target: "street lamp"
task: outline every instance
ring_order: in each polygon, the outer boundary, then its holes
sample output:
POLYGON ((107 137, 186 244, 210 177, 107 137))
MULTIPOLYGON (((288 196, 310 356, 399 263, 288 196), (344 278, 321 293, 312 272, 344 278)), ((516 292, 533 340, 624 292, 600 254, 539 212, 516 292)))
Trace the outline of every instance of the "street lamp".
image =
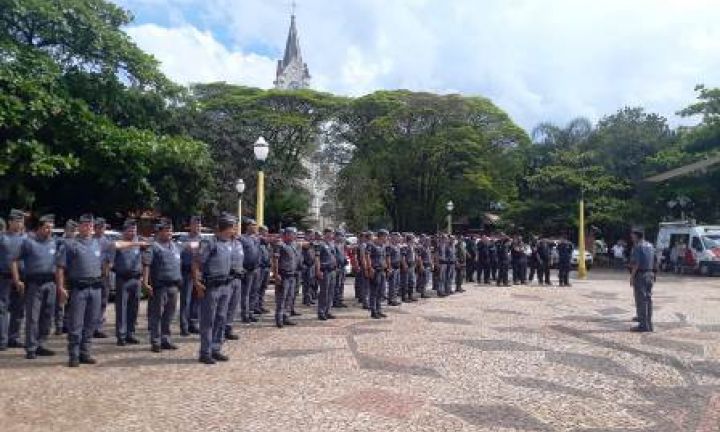
POLYGON ((454 204, 452 201, 448 201, 446 205, 446 208, 448 212, 447 221, 447 230, 449 235, 452 235, 452 212, 454 209, 454 204))
POLYGON ((263 168, 269 152, 269 145, 261 135, 254 144, 254 154, 258 164, 257 200, 256 207, 256 217, 258 226, 264 226, 264 173, 263 168))
POLYGON ((236 191, 237 191, 239 195, 238 200, 238 224, 242 224, 242 195, 244 191, 246 186, 244 180, 242 179, 238 179, 235 185, 236 191))

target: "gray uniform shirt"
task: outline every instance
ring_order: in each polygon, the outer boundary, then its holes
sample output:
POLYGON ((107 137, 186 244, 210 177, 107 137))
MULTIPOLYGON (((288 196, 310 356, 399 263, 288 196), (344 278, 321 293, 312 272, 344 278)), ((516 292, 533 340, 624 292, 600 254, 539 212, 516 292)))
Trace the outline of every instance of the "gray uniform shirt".
POLYGON ((378 270, 382 270, 386 268, 386 250, 384 246, 379 246, 375 244, 371 243, 366 246, 367 254, 369 255, 370 265, 373 269, 378 270))
POLYGON ((334 252, 334 247, 325 241, 320 241, 316 246, 316 254, 319 260, 321 270, 326 271, 332 271, 336 269, 337 265, 336 256, 334 252))
POLYGON ((9 233, 0 234, 0 274, 10 274, 10 265, 17 257, 20 251, 20 248, 25 238, 25 235, 21 233, 9 233))
POLYGON ((97 239, 93 237, 77 237, 73 239, 67 239, 57 252, 56 261, 56 265, 66 269, 67 277, 71 280, 97 278, 101 278, 102 274, 102 265, 103 253, 107 252, 102 250, 101 242, 97 239))
POLYGON ((240 237, 240 242, 242 243, 244 250, 244 264, 245 270, 250 271, 254 270, 259 264, 260 259, 259 240, 256 236, 245 234, 240 237))
POLYGON ((416 253, 414 246, 410 245, 404 245, 401 249, 401 254, 405 259, 406 263, 408 267, 412 267, 416 262, 417 258, 416 253))
POLYGON ((231 240, 223 240, 217 237, 212 238, 202 241, 200 246, 199 257, 201 267, 204 277, 211 278, 228 277, 231 271, 232 265, 233 245, 231 240))
POLYGON ((631 256, 631 262, 638 266, 638 270, 646 271, 654 269, 654 263, 655 251, 653 246, 647 241, 644 240, 634 247, 631 256))
POLYGON ((386 248, 386 253, 390 260, 391 266, 394 268, 400 268, 401 256, 400 247, 397 245, 388 245, 386 248))
POLYGON ((231 272, 235 274, 240 274, 244 273, 244 247, 239 239, 233 239, 231 242, 232 251, 231 258, 231 272))
MULTIPOLYGON (((114 272, 118 275, 123 276, 134 276, 136 277, 140 275, 142 271, 142 254, 139 247, 132 247, 132 248, 120 250, 113 250, 112 259, 114 272)), ((133 241, 137 241, 137 239, 133 239, 133 241)))
POLYGON ((294 275, 298 267, 299 258, 296 249, 292 243, 280 242, 275 247, 274 255, 278 261, 278 270, 282 276, 290 275, 294 275))
POLYGON ((55 263, 55 258, 57 251, 57 244, 55 240, 49 237, 45 240, 41 240, 37 238, 26 237, 21 244, 17 259, 23 261, 26 276, 43 275, 50 275, 54 273, 56 268, 55 263))
POLYGON ((175 242, 171 241, 166 243, 155 241, 146 251, 143 256, 143 264, 150 267, 150 277, 153 282, 170 282, 177 283, 182 280, 181 267, 181 248, 175 242))

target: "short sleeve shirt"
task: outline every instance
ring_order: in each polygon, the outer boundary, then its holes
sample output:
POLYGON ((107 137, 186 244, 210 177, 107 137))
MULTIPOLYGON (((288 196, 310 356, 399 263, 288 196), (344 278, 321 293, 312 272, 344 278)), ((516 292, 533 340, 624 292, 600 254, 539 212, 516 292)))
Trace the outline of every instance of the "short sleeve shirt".
POLYGON ((32 238, 26 237, 23 241, 17 258, 23 262, 26 275, 47 275, 55 272, 55 262, 57 250, 57 244, 55 240, 51 238, 40 240, 36 238, 32 238))

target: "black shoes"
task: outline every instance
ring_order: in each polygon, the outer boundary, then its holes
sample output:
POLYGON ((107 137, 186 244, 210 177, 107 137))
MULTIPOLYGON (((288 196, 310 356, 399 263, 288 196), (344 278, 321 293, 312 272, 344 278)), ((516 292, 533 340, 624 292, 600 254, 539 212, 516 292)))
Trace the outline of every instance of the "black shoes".
POLYGON ((68 366, 71 367, 76 368, 80 366, 80 364, 79 359, 75 358, 71 358, 68 363, 68 366))
POLYGON ((162 349, 160 345, 152 345, 151 348, 151 352, 155 353, 159 353, 163 350, 162 349))
POLYGON ((38 347, 36 351, 37 356, 44 356, 42 357, 50 356, 54 356, 56 353, 52 350, 48 349, 44 347, 38 347))
POLYGON ((378 314, 374 313, 372 313, 371 316, 372 319, 381 319, 381 318, 378 314))
POLYGON ((301 316, 302 314, 293 310, 293 311, 290 312, 290 316, 301 316))
POLYGON ((239 336, 236 334, 232 332, 226 332, 225 335, 225 339, 230 340, 239 340, 239 336))
POLYGON ((327 319, 336 319, 336 316, 335 316, 330 313, 329 312, 326 316, 327 319))
POLYGON ((224 362, 229 360, 229 357, 225 355, 220 352, 216 352, 212 353, 212 359, 216 361, 219 361, 224 362))
POLYGON ((652 331, 643 327, 637 326, 639 327, 634 327, 629 330, 632 332, 637 332, 642 333, 646 332, 650 332, 652 331))
POLYGON ((93 338, 101 339, 108 338, 108 335, 102 331, 98 330, 93 333, 93 338))
POLYGON ((348 308, 348 306, 346 304, 342 303, 338 303, 338 304, 333 306, 333 307, 338 308, 348 308))
POLYGON ((189 331, 185 329, 181 329, 180 334, 181 336, 186 337, 190 336, 190 332, 189 331))
POLYGON ((297 325, 297 323, 292 321, 288 319, 286 319, 283 321, 283 325, 288 326, 293 326, 297 325))
POLYGON ((118 339, 116 343, 116 345, 122 347, 127 345, 126 340, 122 339, 118 339))
POLYGON ((389 304, 387 305, 392 306, 399 306, 402 304, 396 301, 392 301, 387 303, 389 304))
POLYGON ((32 360, 37 358, 37 356, 36 352, 27 352, 25 358, 29 360, 32 360))
POLYGON ((168 341, 164 342, 162 342, 161 347, 162 349, 169 350, 177 350, 178 348, 178 346, 168 341))
POLYGON ((191 334, 199 334, 199 330, 197 326, 191 325, 190 327, 189 325, 188 332, 191 334))
POLYGON ((381 318, 387 318, 387 315, 381 312, 378 312, 377 315, 381 318))
POLYGON ((24 348, 24 345, 19 342, 20 341, 14 340, 9 340, 7 346, 9 348, 24 348))
POLYGON ((328 318, 324 315, 318 315, 318 320, 322 321, 326 321, 328 318))
POLYGON ((125 340, 127 344, 132 345, 136 345, 140 344, 140 340, 136 338, 133 336, 127 336, 125 340))
POLYGON ((80 355, 79 362, 83 364, 96 364, 97 362, 97 360, 89 355, 80 355))
POLYGON ((217 363, 216 362, 212 357, 208 356, 202 356, 199 358, 199 362, 205 364, 209 365, 213 365, 217 363))

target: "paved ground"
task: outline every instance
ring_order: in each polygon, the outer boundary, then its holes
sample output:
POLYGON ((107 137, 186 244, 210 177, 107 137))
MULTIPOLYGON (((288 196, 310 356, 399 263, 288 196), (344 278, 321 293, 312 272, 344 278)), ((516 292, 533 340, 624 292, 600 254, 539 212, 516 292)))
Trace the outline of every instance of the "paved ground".
MULTIPOLYGON (((241 340, 229 343, 230 362, 208 367, 196 362, 198 339, 176 337, 180 351, 152 354, 146 346, 119 348, 109 338, 96 344, 100 365, 68 369, 63 356, 29 362, 16 350, 0 354, 0 431, 61 430, 86 431, 186 430, 289 431, 478 431, 490 430, 571 431, 693 431, 716 432, 720 430, 720 278, 663 278, 656 287, 656 334, 629 334, 632 304, 631 291, 624 274, 594 272, 589 281, 576 281, 573 288, 515 287, 511 289, 470 285, 468 293, 393 308, 387 321, 369 320, 360 308, 339 311, 340 319, 320 323, 305 309, 297 327, 280 330, 272 327, 269 316, 261 325, 240 328, 241 340)), ((56 337, 51 347, 64 350, 64 342, 56 337)))

